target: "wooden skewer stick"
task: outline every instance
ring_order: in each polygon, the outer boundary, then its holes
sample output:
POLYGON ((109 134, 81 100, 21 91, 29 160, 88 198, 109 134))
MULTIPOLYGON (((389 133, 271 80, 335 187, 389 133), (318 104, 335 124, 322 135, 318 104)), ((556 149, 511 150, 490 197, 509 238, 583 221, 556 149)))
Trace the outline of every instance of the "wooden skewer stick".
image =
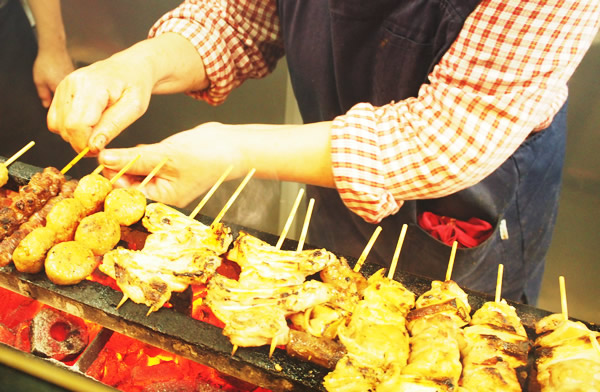
POLYGON ((6 168, 10 165, 26 152, 32 147, 35 145, 35 141, 30 141, 27 145, 22 148, 12 156, 4 162, 2 163, 6 168))
POLYGON ((129 168, 142 156, 139 154, 134 158, 117 173, 114 177, 110 179, 110 183, 113 184, 115 183, 117 179, 121 177, 124 173, 126 173, 129 168))
POLYGON ((302 251, 303 247, 307 234, 308 228, 310 221, 312 213, 314 207, 315 199, 312 197, 309 201, 305 218, 301 233, 298 244, 297 249, 297 251, 302 251))
POLYGON ((289 215, 276 245, 276 249, 280 249, 286 237, 292 222, 295 216, 301 200, 304 194, 304 189, 300 188, 296 199, 293 205, 289 215))
POLYGON ((502 284, 503 274, 503 264, 499 264, 498 268, 498 272, 496 288, 495 295, 495 302, 499 304, 501 297, 502 284))
POLYGON ((74 158, 60 171, 62 174, 66 174, 75 164, 89 152, 89 147, 86 147, 74 158))
POLYGON ((363 251, 356 264, 353 270, 356 272, 360 271, 360 270, 366 259, 368 254, 370 251, 374 243, 382 229, 381 226, 377 226, 367 245, 363 251))
POLYGON ((397 245, 392 260, 389 271, 388 272, 388 279, 393 279, 399 258, 400 253, 405 237, 407 229, 407 224, 403 224, 397 245))
POLYGON ((148 184, 151 179, 155 176, 162 167, 168 161, 168 157, 164 157, 158 164, 144 179, 138 186, 137 188, 138 190, 148 184))
POLYGON ((93 174, 98 174, 104 169, 104 165, 100 164, 92 173, 93 174))
POLYGON ((231 206, 235 200, 239 195, 256 170, 255 168, 252 168, 240 184, 234 193, 230 198, 226 204, 214 220, 212 224, 214 225, 220 221, 231 206))
POLYGON ((128 300, 128 296, 125 294, 123 294, 123 296, 121 300, 117 306, 116 305, 116 309, 118 309, 128 300))
POLYGON ((199 212, 204 206, 212 196, 217 189, 227 177, 233 168, 233 166, 229 166, 217 181, 206 194, 194 210, 190 213, 189 217, 194 219, 199 212))
POLYGON ((568 320, 568 311, 566 295, 565 283, 565 279, 564 276, 559 276, 559 286, 560 290, 561 306, 562 313, 565 320, 568 320))
POLYGON ((232 352, 231 351, 231 356, 234 356, 238 348, 238 345, 233 345, 232 352))
POLYGON ((454 261, 458 244, 457 241, 454 241, 452 248, 448 267, 446 275, 445 280, 448 281, 451 279, 452 270, 453 270, 454 261))

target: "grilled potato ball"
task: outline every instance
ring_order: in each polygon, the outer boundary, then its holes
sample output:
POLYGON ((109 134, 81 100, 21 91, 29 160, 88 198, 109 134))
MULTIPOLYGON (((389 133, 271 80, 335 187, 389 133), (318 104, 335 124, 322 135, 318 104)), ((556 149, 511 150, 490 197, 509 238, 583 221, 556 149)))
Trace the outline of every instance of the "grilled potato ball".
POLYGON ((118 188, 111 191, 105 199, 104 207, 104 211, 113 215, 120 225, 125 226, 129 226, 137 222, 144 216, 146 205, 146 198, 142 192, 134 188, 118 188))
POLYGON ((99 256, 104 254, 115 247, 119 241, 121 235, 119 223, 112 215, 102 211, 83 218, 80 223, 75 233, 75 240, 85 245, 92 250, 95 255, 99 256))
POLYGON ((15 265, 18 271, 28 273, 37 273, 41 271, 44 265, 44 261, 48 252, 55 243, 55 232, 51 229, 47 227, 38 227, 29 233, 19 244, 13 253, 12 258, 15 265))
POLYGON ((84 207, 87 215, 97 211, 101 208, 106 197, 112 189, 112 185, 109 180, 101 175, 92 173, 81 178, 74 192, 74 198, 79 200, 84 207))
POLYGON ((45 261, 45 271, 49 279, 54 283, 60 285, 70 285, 79 283, 91 274, 99 264, 90 248, 76 241, 68 241, 57 244, 53 247, 49 251, 45 261))
POLYGON ((57 203, 48 214, 46 218, 46 226, 56 232, 56 242, 72 241, 77 227, 82 218, 85 216, 85 209, 82 203, 78 199, 72 198, 66 198, 57 203))

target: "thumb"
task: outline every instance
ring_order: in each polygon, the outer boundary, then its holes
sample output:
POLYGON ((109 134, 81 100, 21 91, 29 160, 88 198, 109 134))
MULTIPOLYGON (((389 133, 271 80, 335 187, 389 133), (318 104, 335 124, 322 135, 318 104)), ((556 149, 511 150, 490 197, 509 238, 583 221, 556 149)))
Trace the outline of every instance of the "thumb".
POLYGON ((98 122, 94 127, 92 134, 90 136, 90 150, 94 153, 102 150, 116 137, 126 128, 139 118, 146 110, 148 106, 148 102, 141 104, 138 96, 132 93, 125 92, 121 98, 112 105, 107 108, 98 122))

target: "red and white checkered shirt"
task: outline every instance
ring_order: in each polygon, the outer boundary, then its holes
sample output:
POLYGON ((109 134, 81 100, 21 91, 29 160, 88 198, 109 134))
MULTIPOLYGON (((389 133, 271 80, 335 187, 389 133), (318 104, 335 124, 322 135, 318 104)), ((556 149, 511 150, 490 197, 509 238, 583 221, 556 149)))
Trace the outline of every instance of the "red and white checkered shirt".
MULTIPOLYGON (((376 222, 398 211, 404 200, 441 197, 458 191, 479 182, 503 163, 533 131, 545 128, 566 100, 568 92, 567 83, 599 30, 600 0, 539 0, 525 1, 483 0, 466 21, 456 40, 429 76, 430 83, 422 86, 417 97, 376 107, 368 103, 360 103, 333 121, 331 136, 333 171, 337 188, 346 205, 367 221, 376 222)), ((189 0, 161 18, 151 30, 150 37, 171 31, 181 34, 193 43, 202 57, 211 83, 209 90, 190 93, 212 104, 222 103, 231 90, 248 78, 259 78, 268 74, 283 53, 275 1, 259 0, 189 0)))

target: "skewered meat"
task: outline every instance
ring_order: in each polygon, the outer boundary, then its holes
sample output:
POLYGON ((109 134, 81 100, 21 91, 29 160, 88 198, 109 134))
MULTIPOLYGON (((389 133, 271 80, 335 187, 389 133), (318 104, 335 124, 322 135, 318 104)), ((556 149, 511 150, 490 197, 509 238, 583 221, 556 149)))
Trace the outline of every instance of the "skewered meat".
POLYGON ((75 234, 75 241, 79 242, 91 249, 94 255, 100 256, 104 254, 115 247, 120 240, 120 227, 117 221, 110 215, 102 211, 83 218, 77 227, 75 234))
POLYGON ((19 189, 19 194, 14 200, 11 206, 0 209, 0 241, 10 235, 33 214, 44 206, 48 200, 58 194, 62 185, 65 181, 63 174, 59 172, 56 168, 48 167, 41 172, 35 173, 31 178, 29 183, 19 189))
POLYGON ((71 197, 78 182, 77 180, 70 180, 62 185, 60 194, 52 198, 39 210, 35 213, 15 231, 8 237, 3 240, 0 244, 0 266, 5 266, 10 262, 14 251, 21 241, 34 229, 43 225, 46 217, 56 203, 67 197, 71 197))
POLYGON ((152 312, 159 309, 170 299, 172 291, 179 292, 183 291, 191 284, 198 284, 205 283, 215 272, 221 263, 220 257, 207 248, 183 250, 177 259, 171 260, 163 256, 150 254, 143 251, 135 251, 119 248, 105 254, 102 263, 98 269, 115 279, 122 291, 134 302, 144 304, 150 307, 152 312))
POLYGON ((300 358, 317 364, 329 369, 334 369, 337 363, 347 352, 343 345, 331 339, 321 337, 317 338, 310 334, 298 330, 290 329, 289 336, 289 340, 286 346, 286 351, 290 356, 300 358))
POLYGON ((0 187, 3 187, 8 181, 9 177, 8 173, 8 169, 5 164, 0 164, 0 187))
POLYGON ((105 199, 104 204, 104 211, 114 215, 120 225, 125 226, 129 226, 139 221, 144 216, 146 205, 146 198, 142 192, 134 188, 118 188, 112 190, 105 199))
POLYGON ((50 249, 45 260, 45 271, 49 279, 54 283, 60 285, 70 285, 78 283, 82 281, 94 271, 98 264, 91 249, 77 241, 69 241, 56 244, 50 249))
POLYGON ((208 248, 213 250, 220 255, 226 252, 233 239, 231 233, 231 229, 220 223, 207 226, 196 220, 187 216, 176 210, 161 203, 152 203, 147 205, 145 215, 142 221, 144 227, 150 232, 155 234, 164 232, 173 233, 177 233, 181 243, 185 243, 190 247, 196 248, 200 246, 208 248))
POLYGON ((245 232, 240 232, 231 249, 227 254, 228 259, 237 263, 241 267, 240 280, 258 280, 263 284, 267 281, 271 281, 275 284, 282 281, 286 284, 301 284, 308 276, 318 272, 337 259, 336 256, 324 249, 296 251, 281 250, 245 232))
MULTIPOLYGON (((469 390, 494 391, 500 390, 507 391, 521 391, 518 374, 527 364, 530 343, 525 330, 514 308, 503 300, 498 302, 487 302, 479 309, 474 314, 470 325, 464 329, 466 344, 462 350, 464 367, 461 385, 469 390)), ((526 371, 522 378, 526 377, 526 371)))
POLYGON ((385 277, 383 269, 378 271, 368 279, 368 285, 364 292, 364 297, 354 309, 351 317, 347 325, 341 325, 338 331, 339 338, 348 352, 338 363, 335 369, 324 378, 324 386, 329 391, 363 391, 374 390, 386 377, 385 370, 397 367, 402 368, 406 365, 409 353, 409 337, 405 327, 406 323, 405 316, 414 305, 416 297, 400 283, 385 277))
POLYGON ((60 201, 52 209, 46 219, 46 227, 54 231, 56 238, 56 242, 72 241, 78 225, 85 215, 85 211, 84 207, 78 199, 70 197, 60 201))
POLYGON ((16 268, 21 272, 30 273, 38 273, 43 269, 45 257, 47 253, 54 245, 56 241, 55 231, 47 227, 42 226, 35 229, 22 240, 14 251, 12 258, 16 268))
POLYGON ((600 391, 600 333, 589 330, 583 323, 565 319, 560 315, 552 315, 544 318, 536 324, 536 333, 540 334, 534 344, 536 348, 535 353, 535 361, 537 372, 537 383, 543 392, 548 391, 600 391))
POLYGON ((106 197, 112 189, 112 184, 108 179, 99 174, 92 173, 81 178, 74 194, 74 198, 78 199, 84 207, 86 215, 92 214, 100 210, 106 197))

